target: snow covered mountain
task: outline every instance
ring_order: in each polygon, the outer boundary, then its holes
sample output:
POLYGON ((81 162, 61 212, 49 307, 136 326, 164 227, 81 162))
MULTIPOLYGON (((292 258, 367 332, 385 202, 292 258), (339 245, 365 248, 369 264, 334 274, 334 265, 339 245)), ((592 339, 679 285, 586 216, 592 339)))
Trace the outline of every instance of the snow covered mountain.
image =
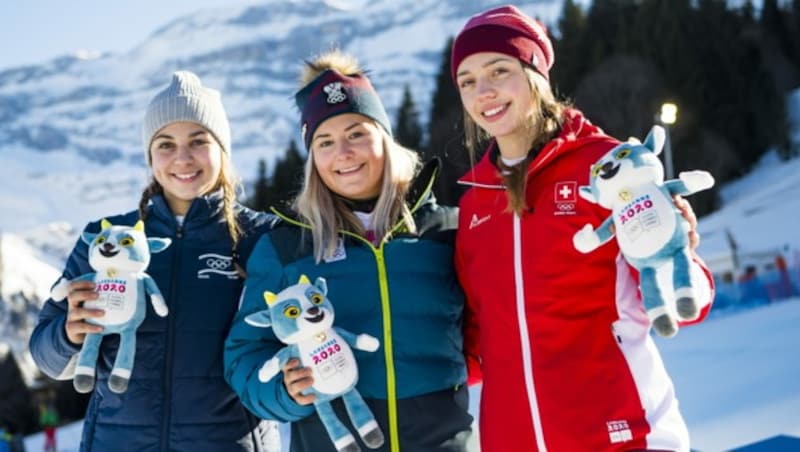
MULTIPOLYGON (((36 324, 40 307, 49 294, 50 285, 58 278, 65 257, 60 258, 61 253, 52 254, 40 249, 35 245, 19 236, 10 234, 0 234, 0 345, 7 344, 16 359, 28 384, 32 383, 36 371, 35 366, 28 352, 28 340, 32 331, 36 324)), ((50 236, 41 239, 51 244, 55 235, 74 235, 74 233, 55 227, 50 236)), ((70 237, 70 249, 74 242, 74 238, 70 237)), ((40 233, 48 234, 47 230, 39 230, 40 233)))
MULTIPOLYGON (((14 232, 59 220, 77 227, 99 216, 123 211, 135 205, 146 178, 140 134, 141 117, 148 100, 169 81, 171 72, 182 68, 196 72, 208 86, 220 89, 233 127, 233 159, 245 179, 253 179, 258 158, 271 160, 285 150, 290 139, 299 137, 298 116, 292 97, 302 60, 336 45, 357 55, 373 75, 374 82, 392 116, 399 105, 404 84, 409 84, 421 115, 426 117, 444 45, 472 14, 503 2, 484 0, 391 0, 361 1, 327 0, 270 0, 247 6, 197 12, 167 24, 130 51, 119 55, 71 55, 37 65, 0 70, 0 215, 0 229, 14 232)), ((521 9, 553 25, 561 9, 561 0, 531 0, 515 2, 521 9)))

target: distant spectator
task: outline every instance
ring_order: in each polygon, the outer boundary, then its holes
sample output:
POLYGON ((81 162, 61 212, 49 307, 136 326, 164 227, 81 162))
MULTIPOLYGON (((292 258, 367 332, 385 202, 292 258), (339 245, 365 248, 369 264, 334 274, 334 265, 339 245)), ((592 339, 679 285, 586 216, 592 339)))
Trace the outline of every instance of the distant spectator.
POLYGON ((770 302, 770 298, 765 286, 757 273, 757 269, 754 265, 750 265, 745 268, 745 272, 740 276, 739 283, 741 294, 741 302, 749 304, 766 304, 770 302))
POLYGON ((716 281, 714 304, 717 310, 733 306, 740 302, 741 294, 739 286, 735 280, 733 272, 724 272, 716 281))
POLYGON ((798 290, 793 284, 790 277, 786 260, 782 255, 778 255, 775 260, 775 265, 778 276, 778 291, 781 298, 787 298, 798 295, 798 290))
POLYGON ((33 431, 35 424, 34 410, 30 403, 31 395, 22 377, 21 372, 10 348, 6 343, 0 342, 0 429, 3 437, 1 441, 5 441, 4 447, 13 452, 23 450, 22 441, 22 436, 33 431))
POLYGON ((47 403, 40 405, 39 409, 40 413, 39 419, 39 423, 44 433, 45 439, 44 448, 44 452, 57 452, 56 434, 56 430, 59 424, 59 417, 57 412, 52 403, 49 400, 47 403))
POLYGON ((734 281, 734 276, 732 272, 729 271, 722 274, 722 282, 725 284, 732 284, 734 281))

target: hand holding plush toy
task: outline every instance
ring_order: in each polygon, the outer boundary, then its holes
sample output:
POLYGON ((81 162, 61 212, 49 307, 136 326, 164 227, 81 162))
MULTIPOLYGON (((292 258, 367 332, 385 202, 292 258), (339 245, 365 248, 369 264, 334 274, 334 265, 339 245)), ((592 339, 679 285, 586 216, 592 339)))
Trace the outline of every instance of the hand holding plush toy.
POLYGON ((670 337, 677 333, 678 324, 664 300, 656 278, 657 270, 670 261, 673 265, 672 278, 677 316, 683 320, 693 320, 699 315, 695 291, 691 284, 690 267, 692 261, 688 245, 688 224, 674 206, 673 194, 687 195, 712 187, 715 179, 706 171, 681 172, 678 179, 664 181, 664 170, 657 156, 662 151, 665 135, 662 127, 654 126, 642 144, 634 140, 617 145, 590 168, 590 186, 581 186, 579 192, 582 198, 611 210, 613 214, 596 229, 587 223, 573 238, 574 247, 585 254, 592 251, 616 235, 620 249, 627 261, 640 272, 640 287, 644 306, 656 332, 665 337, 670 337))
POLYGON ((379 340, 369 335, 363 334, 357 335, 333 326, 334 316, 333 306, 326 296, 327 288, 325 278, 318 277, 312 285, 306 276, 302 275, 297 284, 286 288, 276 295, 270 292, 263 293, 269 308, 249 315, 244 319, 248 324, 258 327, 272 327, 275 334, 280 340, 288 345, 276 353, 274 357, 265 362, 259 372, 259 381, 266 382, 276 376, 287 361, 292 358, 299 358, 303 366, 311 368, 314 382, 307 394, 315 394, 314 404, 317 412, 330 437, 338 451, 354 452, 361 451, 355 439, 345 426, 336 416, 330 404, 331 400, 342 397, 352 422, 365 444, 371 448, 379 448, 384 442, 384 437, 372 413, 355 387, 358 379, 358 368, 350 346, 360 350, 375 352, 379 346, 379 340))
MULTIPOLYGON (((89 264, 96 272, 84 274, 74 280, 94 281, 98 299, 84 302, 85 308, 102 310, 106 313, 101 317, 85 319, 90 323, 104 327, 102 333, 88 333, 81 348, 73 381, 74 387, 78 392, 87 393, 94 389, 96 363, 103 336, 116 333, 120 335, 120 344, 108 383, 109 387, 114 393, 126 392, 133 367, 136 344, 136 330, 143 321, 146 314, 146 294, 150 295, 155 313, 162 317, 167 315, 168 309, 154 280, 144 271, 149 264, 151 252, 156 253, 166 249, 171 243, 170 238, 149 238, 145 237, 143 221, 138 221, 135 226, 115 226, 103 218, 101 225, 102 230, 98 234, 82 233, 82 240, 89 245, 89 264)), ((60 301, 67 297, 70 281, 62 278, 51 291, 52 300, 60 301)))

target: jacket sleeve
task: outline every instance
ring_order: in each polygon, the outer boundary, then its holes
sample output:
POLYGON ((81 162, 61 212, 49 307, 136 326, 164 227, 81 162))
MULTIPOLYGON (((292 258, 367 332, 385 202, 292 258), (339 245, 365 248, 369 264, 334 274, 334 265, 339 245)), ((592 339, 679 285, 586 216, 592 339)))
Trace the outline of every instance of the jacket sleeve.
POLYGON ((249 410, 261 418, 286 422, 294 421, 310 415, 314 410, 313 405, 303 406, 296 403, 288 394, 283 383, 283 376, 282 372, 267 382, 259 382, 258 373, 261 366, 284 346, 275 336, 271 328, 260 328, 247 324, 244 319, 248 315, 266 308, 263 292, 267 290, 277 293, 285 284, 281 263, 274 248, 269 234, 264 234, 258 242, 247 263, 247 278, 242 296, 240 307, 225 343, 224 357, 225 375, 226 380, 249 410))
MULTIPOLYGON (((38 322, 30 338, 29 347, 33 358, 39 368, 51 378, 64 380, 72 378, 72 358, 80 351, 81 345, 72 343, 67 337, 65 327, 68 305, 67 300, 55 301, 51 298, 45 302, 39 314, 38 322)), ((88 261, 88 246, 79 238, 68 259, 61 277, 70 280, 92 271, 88 261)), ((91 226, 87 226, 84 231, 88 231, 91 226)))
POLYGON ((463 253, 462 242, 459 238, 457 231, 456 237, 455 252, 455 269, 460 283, 464 292, 466 301, 464 309, 462 330, 463 340, 463 347, 467 368, 467 379, 468 385, 479 384, 482 380, 482 374, 480 364, 479 330, 478 317, 478 305, 477 298, 471 285, 471 280, 466 269, 463 253))

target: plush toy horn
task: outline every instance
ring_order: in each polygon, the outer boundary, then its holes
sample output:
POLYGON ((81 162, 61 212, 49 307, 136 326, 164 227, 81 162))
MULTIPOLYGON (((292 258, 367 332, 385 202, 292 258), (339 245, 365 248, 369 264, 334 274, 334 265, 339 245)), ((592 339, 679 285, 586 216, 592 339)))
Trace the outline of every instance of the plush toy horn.
POLYGON ((263 292, 263 296, 268 306, 272 306, 275 302, 277 298, 277 294, 267 291, 263 292))

